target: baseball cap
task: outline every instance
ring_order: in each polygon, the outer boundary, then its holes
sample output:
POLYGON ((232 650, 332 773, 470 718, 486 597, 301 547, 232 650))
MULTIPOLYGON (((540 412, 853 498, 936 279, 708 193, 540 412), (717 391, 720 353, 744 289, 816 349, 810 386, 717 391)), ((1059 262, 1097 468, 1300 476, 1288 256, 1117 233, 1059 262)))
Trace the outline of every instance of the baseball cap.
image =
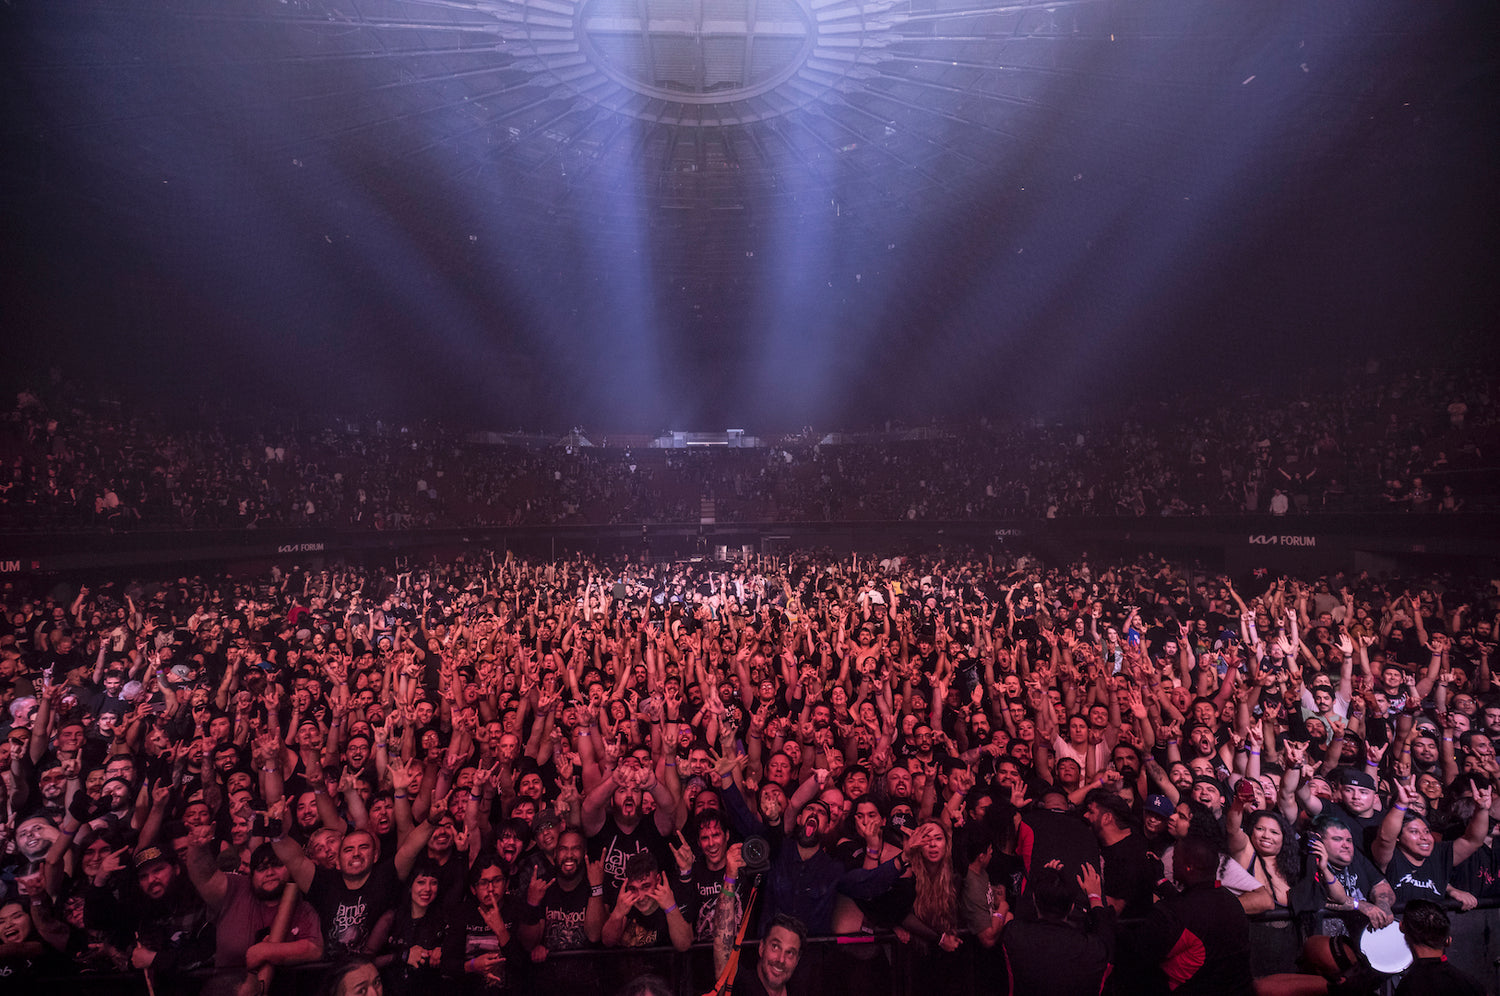
POLYGON ((1222 796, 1226 794, 1223 785, 1215 778, 1203 775, 1198 775, 1193 780, 1193 785, 1202 784, 1212 785, 1222 796))
POLYGON ((1345 769, 1342 780, 1344 785, 1358 787, 1370 790, 1376 790, 1377 786, 1374 780, 1367 772, 1354 769, 1345 769))
POLYGON ((134 866, 137 871, 143 871, 148 866, 157 862, 174 863, 174 858, 157 846, 149 846, 137 852, 134 859, 134 866))
POLYGON ((1143 807, 1145 811, 1153 813, 1163 818, 1170 817, 1175 811, 1175 807, 1165 795, 1159 794, 1152 794, 1147 796, 1143 807))

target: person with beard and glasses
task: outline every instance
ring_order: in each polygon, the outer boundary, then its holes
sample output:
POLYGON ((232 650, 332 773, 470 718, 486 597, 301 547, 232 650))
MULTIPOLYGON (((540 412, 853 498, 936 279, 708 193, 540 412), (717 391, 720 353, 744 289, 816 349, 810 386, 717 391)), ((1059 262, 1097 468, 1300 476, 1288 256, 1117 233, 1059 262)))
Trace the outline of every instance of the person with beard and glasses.
MULTIPOLYGON (((467 851, 458 847, 458 829, 453 810, 447 809, 435 814, 429 812, 427 825, 432 828, 421 857, 438 873, 440 883, 439 892, 440 902, 446 907, 452 908, 462 897, 469 868, 482 843, 482 835, 476 832, 469 834, 467 851)), ((405 800, 400 800, 397 807, 406 805, 405 800)))
POLYGON ((1154 899, 1153 886, 1161 877, 1161 863, 1149 854, 1144 836, 1135 826, 1126 801, 1108 789, 1092 789, 1085 798, 1085 814, 1098 839, 1103 865, 1104 893, 1107 902, 1118 915, 1132 918, 1145 915, 1154 899))
MULTIPOLYGON (((208 909, 171 852, 152 846, 141 849, 135 856, 134 886, 127 882, 121 896, 106 885, 91 884, 85 894, 85 925, 134 941, 133 947, 128 944, 132 969, 149 970, 158 986, 175 976, 209 965, 214 959, 214 935, 208 909)), ((107 880, 111 860, 106 857, 100 878, 107 880)))
POLYGON ((552 808, 545 808, 536 814, 531 823, 532 842, 521 858, 514 881, 517 887, 523 887, 536 873, 547 880, 556 876, 556 864, 557 850, 564 825, 563 819, 552 808))
POLYGON ((267 937, 276 918, 289 873, 270 843, 261 845, 251 856, 249 875, 222 872, 209 852, 201 843, 189 842, 185 864, 190 881, 215 917, 215 971, 231 979, 252 973, 265 965, 285 966, 316 961, 323 956, 324 942, 316 911, 304 899, 297 899, 284 940, 271 942, 267 937))
MULTIPOLYGON (((438 800, 434 800, 425 821, 411 830, 390 862, 380 862, 378 838, 369 830, 354 830, 344 835, 339 845, 336 870, 322 867, 310 860, 295 840, 283 835, 271 843, 290 875, 318 912, 329 954, 363 954, 371 944, 379 948, 383 940, 374 937, 374 927, 383 913, 395 907, 404 883, 436 827, 449 814, 438 800)), ((273 806, 268 818, 275 819, 280 815, 273 806)))

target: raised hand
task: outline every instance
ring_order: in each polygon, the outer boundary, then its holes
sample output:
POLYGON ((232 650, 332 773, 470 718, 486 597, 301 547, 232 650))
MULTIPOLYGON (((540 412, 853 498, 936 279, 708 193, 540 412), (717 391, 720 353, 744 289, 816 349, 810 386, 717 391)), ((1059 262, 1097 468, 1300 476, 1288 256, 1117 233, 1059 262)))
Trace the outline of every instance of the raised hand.
POLYGON ((673 836, 676 843, 669 837, 668 844, 681 876, 687 876, 692 870, 696 857, 691 847, 682 833, 678 831, 673 836))
POLYGON ((540 905, 547 891, 553 883, 554 879, 542 877, 541 868, 537 867, 528 883, 526 897, 528 905, 535 907, 540 905))
POLYGON ((677 904, 666 873, 662 871, 649 891, 651 897, 663 910, 677 904))
POLYGON ((743 844, 737 843, 730 846, 726 853, 725 878, 737 878, 744 864, 743 851, 743 844))

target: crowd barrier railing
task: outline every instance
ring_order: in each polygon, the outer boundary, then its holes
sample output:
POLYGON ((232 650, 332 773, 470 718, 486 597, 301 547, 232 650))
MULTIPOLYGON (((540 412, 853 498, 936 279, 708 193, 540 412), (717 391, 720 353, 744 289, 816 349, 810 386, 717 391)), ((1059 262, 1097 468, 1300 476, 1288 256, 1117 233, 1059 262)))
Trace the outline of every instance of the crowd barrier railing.
MULTIPOLYGON (((890 933, 808 938, 798 970, 800 991, 835 996, 978 996, 1005 993, 1003 969, 993 952, 970 940, 949 956, 920 944, 902 944, 890 933)), ((668 947, 551 952, 544 963, 512 965, 503 992, 520 996, 608 996, 641 974, 657 975, 674 996, 703 996, 714 984, 713 946, 698 943, 682 953, 668 947)), ((1330 924, 1341 921, 1355 935, 1365 922, 1360 914, 1329 911, 1309 914, 1269 913, 1251 917, 1252 970, 1257 977, 1297 970, 1297 958, 1307 938, 1334 931, 1330 924)), ((1479 980, 1487 992, 1500 992, 1500 899, 1488 899, 1469 912, 1450 911, 1453 942, 1448 951, 1448 962, 1479 980)), ((196 996, 210 977, 206 971, 157 981, 150 990, 141 971, 48 976, 35 979, 30 992, 70 991, 95 996, 196 996)), ((277 996, 315 996, 322 988, 331 967, 327 962, 280 969, 270 991, 277 996)), ((749 959, 757 942, 747 939, 745 956, 749 959)), ((425 992, 421 996, 447 996, 425 992)))

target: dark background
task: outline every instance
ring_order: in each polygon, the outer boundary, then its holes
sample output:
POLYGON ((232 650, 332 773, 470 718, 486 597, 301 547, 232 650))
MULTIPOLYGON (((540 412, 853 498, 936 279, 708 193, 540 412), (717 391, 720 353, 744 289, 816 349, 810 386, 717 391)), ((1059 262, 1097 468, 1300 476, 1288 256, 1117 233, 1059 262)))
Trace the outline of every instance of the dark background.
MULTIPOLYGON (((490 56, 401 56, 465 41, 452 30, 397 34, 374 21, 438 17, 443 9, 419 3, 14 0, 0 8, 0 208, 6 379, 13 387, 57 364, 100 391, 171 406, 204 397, 248 406, 443 415, 487 428, 611 429, 856 427, 891 419, 1051 411, 1230 384, 1235 391, 1276 390, 1378 356, 1408 364, 1457 355, 1494 367, 1497 28, 1491 2, 1223 3, 1188 0, 1079 3, 1070 21, 975 21, 962 57, 983 65, 883 114, 920 135, 925 158, 908 169, 868 141, 841 159, 816 150, 780 160, 764 147, 824 121, 778 120, 742 137, 767 157, 726 178, 677 177, 643 125, 624 118, 587 172, 566 169, 568 106, 553 125, 516 128, 513 111, 463 112, 475 70, 513 73, 490 56)), ((893 60, 855 97, 875 108, 916 70, 893 60)))

